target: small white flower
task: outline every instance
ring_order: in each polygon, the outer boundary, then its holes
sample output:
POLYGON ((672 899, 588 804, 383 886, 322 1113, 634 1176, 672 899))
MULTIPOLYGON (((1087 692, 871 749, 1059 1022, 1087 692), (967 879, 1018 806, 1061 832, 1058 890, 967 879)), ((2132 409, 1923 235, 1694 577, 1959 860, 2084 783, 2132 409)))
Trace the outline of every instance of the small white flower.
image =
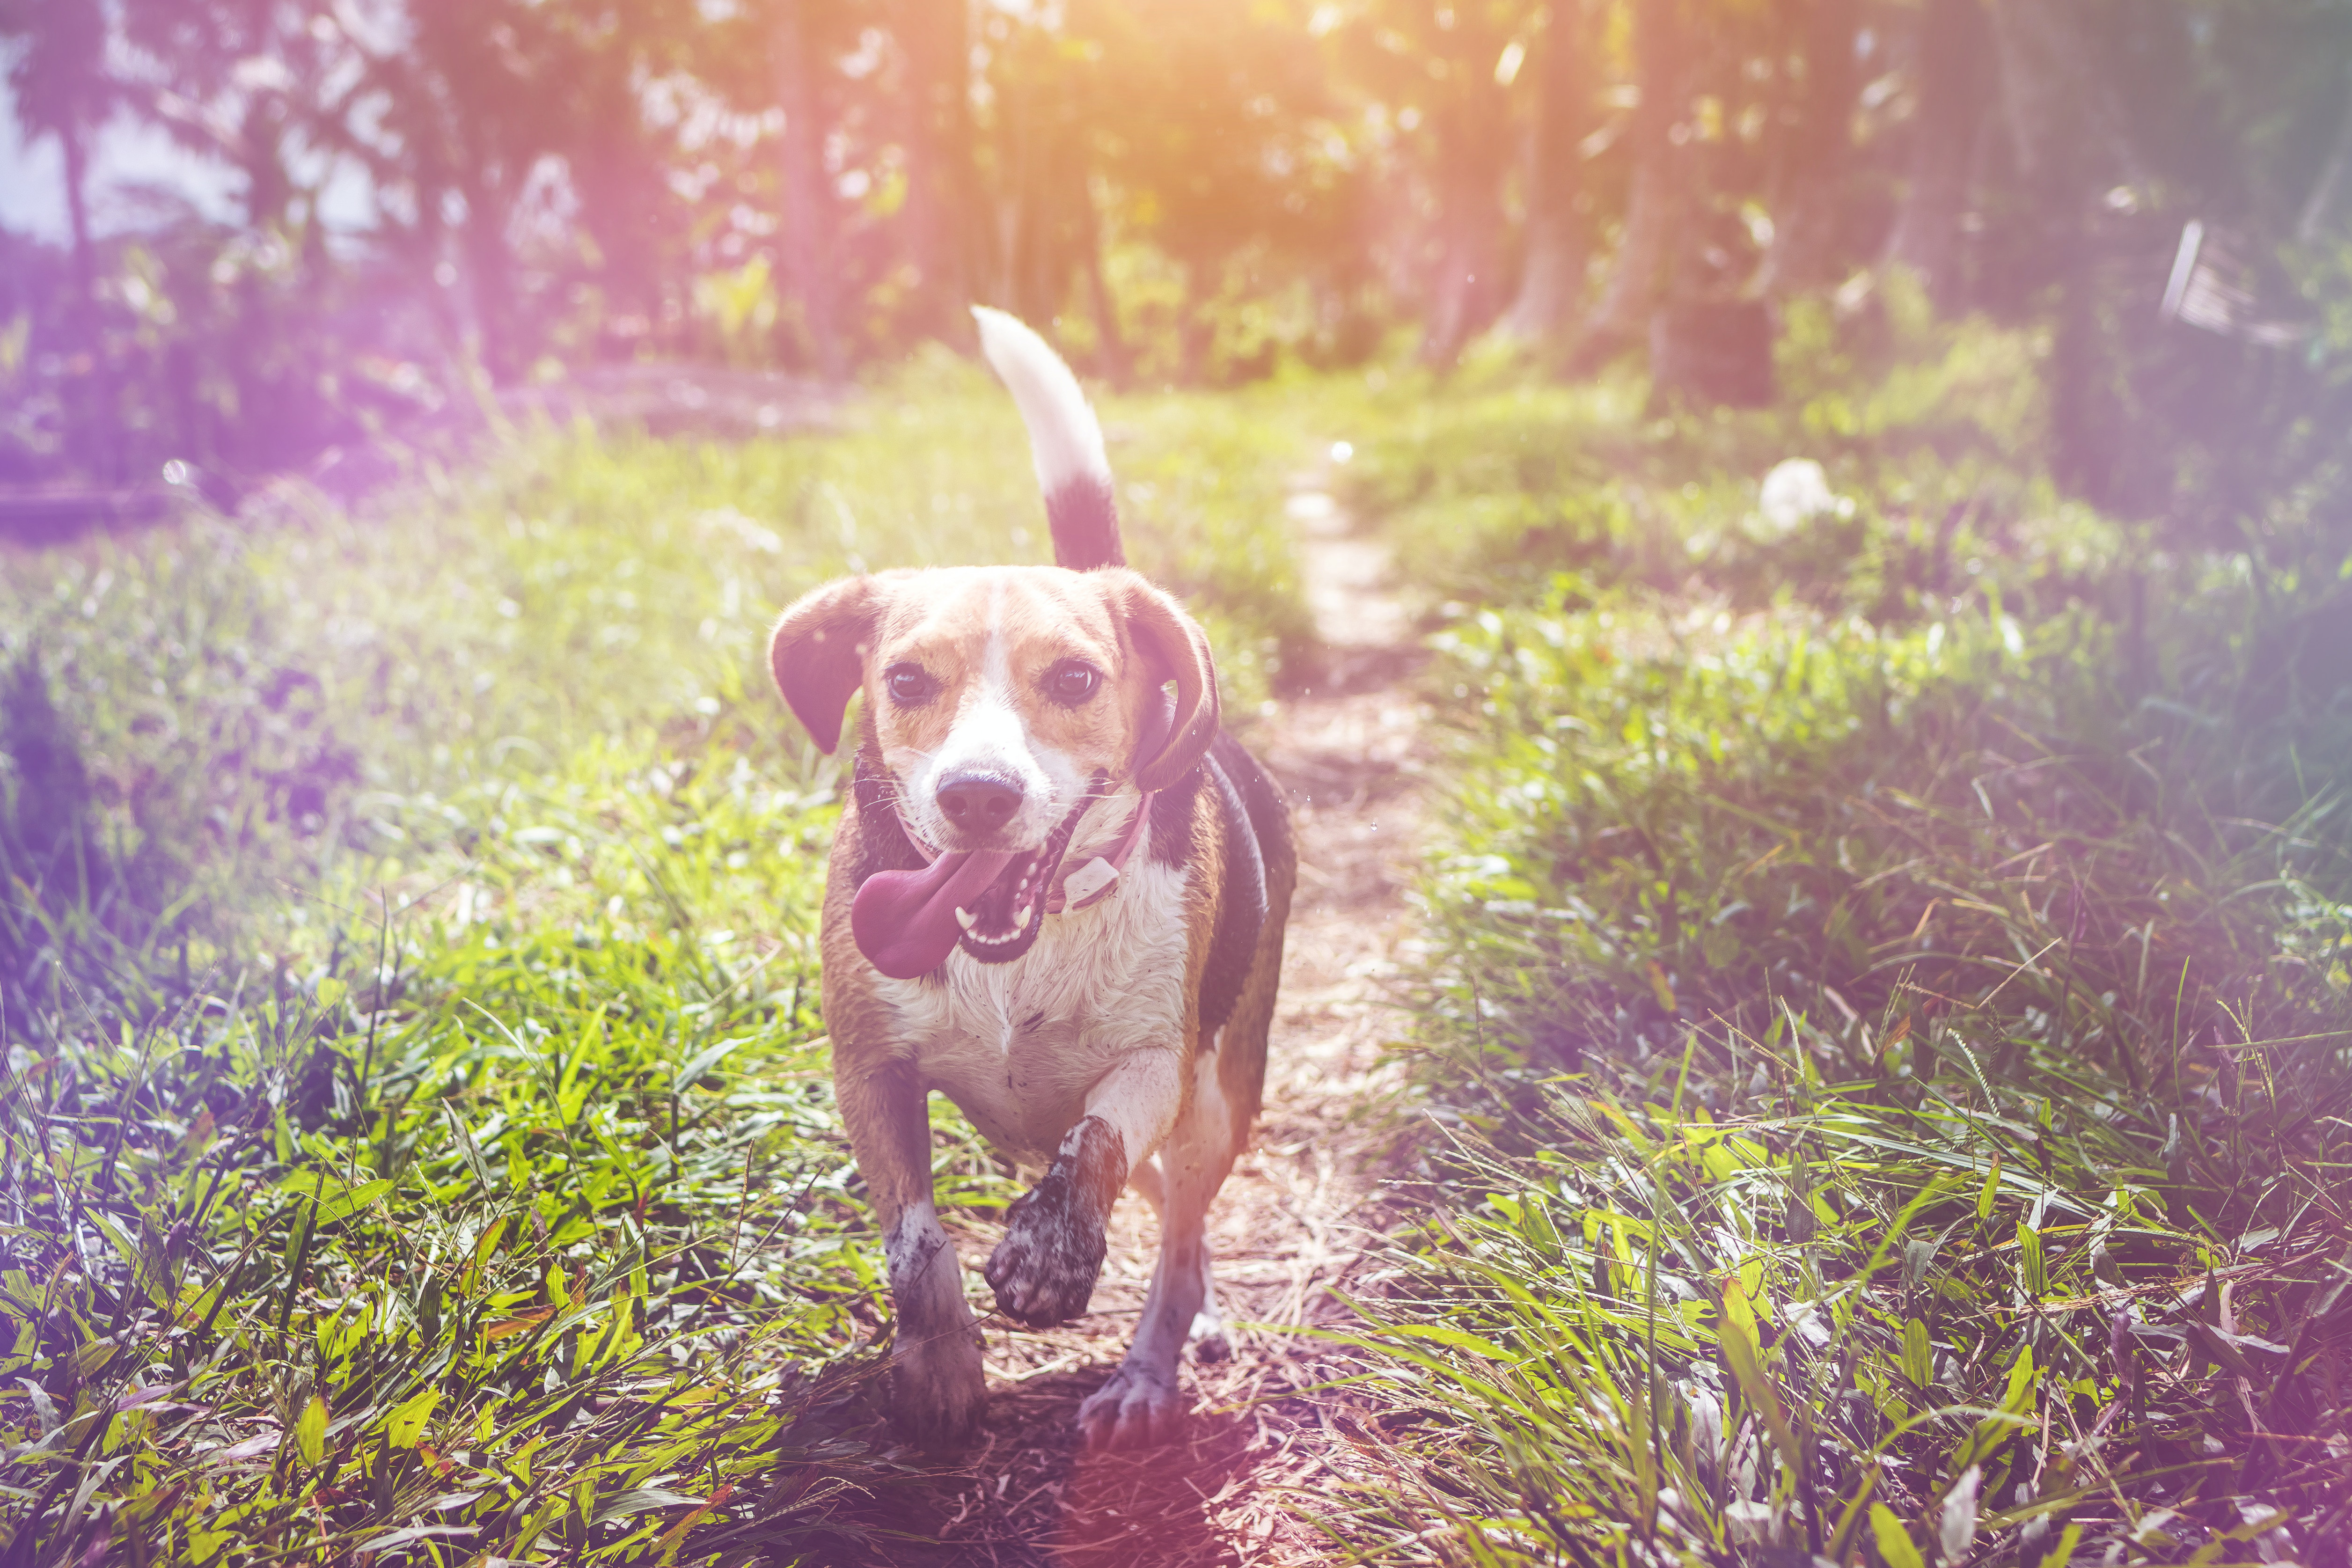
POLYGON ((1759 1547, 1771 1544, 1774 1537, 1774 1510, 1769 1502, 1737 1499, 1726 1505, 1722 1514, 1727 1538, 1734 1546, 1759 1547))
POLYGON ((1789 458, 1775 466, 1764 479, 1759 494, 1759 515, 1766 531, 1774 535, 1786 534, 1815 518, 1827 515, 1850 518, 1854 510, 1853 500, 1837 495, 1830 487, 1824 468, 1819 462, 1809 458, 1789 458))
POLYGON ((1944 1561, 1954 1563, 1964 1562, 1973 1544, 1978 1528, 1982 1472, 1981 1466, 1971 1466, 1952 1487, 1942 1505, 1939 1532, 1944 1561))

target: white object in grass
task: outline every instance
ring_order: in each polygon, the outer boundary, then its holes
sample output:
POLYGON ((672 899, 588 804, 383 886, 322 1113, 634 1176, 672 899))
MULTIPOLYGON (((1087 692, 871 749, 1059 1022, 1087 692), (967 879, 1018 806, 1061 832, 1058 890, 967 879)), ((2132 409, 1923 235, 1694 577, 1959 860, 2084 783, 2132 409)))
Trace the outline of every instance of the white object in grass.
POLYGON ((1830 487, 1823 466, 1811 458, 1789 458, 1775 466, 1765 477, 1760 489, 1758 516, 1767 534, 1784 535, 1821 516, 1852 517, 1856 506, 1852 498, 1837 495, 1830 487))

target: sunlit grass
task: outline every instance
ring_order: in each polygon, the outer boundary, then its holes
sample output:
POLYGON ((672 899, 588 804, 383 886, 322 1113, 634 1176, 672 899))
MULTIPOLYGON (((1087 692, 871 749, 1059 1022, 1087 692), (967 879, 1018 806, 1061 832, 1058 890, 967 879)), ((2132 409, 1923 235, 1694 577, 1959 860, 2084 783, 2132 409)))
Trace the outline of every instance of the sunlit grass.
MULTIPOLYGON (((1019 423, 992 383, 941 362, 877 391, 831 436, 723 445, 582 430, 522 432, 474 468, 434 470, 357 517, 286 496, 255 526, 212 522, 11 563, 0 808, 7 1161, 0 1285, 0 1440, 11 1445, 0 1518, 23 1552, 80 1559, 104 1539, 158 1561, 240 1564, 312 1555, 604 1562, 825 1560, 856 1533, 835 1511, 903 1473, 867 1384, 888 1318, 856 1172, 835 1119, 817 1000, 815 928, 840 764, 816 755, 768 690, 763 637, 782 604, 830 575, 883 566, 1041 558, 1044 525, 1019 423)), ((1292 437, 1210 400, 1167 398, 1116 410, 1132 555, 1187 595, 1217 636, 1238 718, 1309 643, 1280 521, 1292 437)), ((1012 1191, 969 1129, 943 1110, 936 1146, 945 1201, 997 1205, 1012 1191)))
POLYGON ((776 908, 802 942, 815 875, 793 850, 823 826, 798 797, 591 756, 556 790, 510 789, 480 800, 463 883, 418 908, 393 895, 345 931, 361 949, 308 976, 260 966, 217 975, 119 1037, 60 1027, 41 1058, 19 1049, 5 1096, 17 1236, 100 1251, 27 1258, 0 1278, 0 1310, 14 1327, 16 1523, 49 1544, 136 1530, 162 1561, 245 1561, 272 1545, 379 1552, 427 1541, 617 1561, 677 1544, 681 1529, 795 1463, 817 1481, 770 1525, 783 1539, 805 1533, 837 1490, 887 1474, 863 1448, 789 1435, 793 1420, 833 1400, 878 1314, 815 1044, 810 966, 793 942, 723 940, 714 920, 776 908), (712 835, 761 847, 757 858, 707 851, 712 835))
POLYGON ((1742 603, 1728 578, 1750 558, 1708 546, 1740 513, 1699 485, 1670 542, 1691 563, 1670 585, 1586 566, 1505 609, 1454 613, 1432 681, 1455 732, 1456 786, 1425 887, 1434 1004, 1413 1043, 1444 1139, 1427 1144, 1429 1225, 1396 1248, 1379 1342, 1402 1358, 1382 1385, 1402 1443, 1357 1503, 1348 1537, 1374 1560, 1536 1563, 1607 1553, 1661 1563, 1789 1548, 1847 1562, 2162 1560, 2169 1552, 2291 1552, 2342 1527, 2338 1355, 2346 1243, 2336 1212, 2352 1102, 2352 905, 2335 780, 2282 797, 2287 751, 2274 717, 2196 708, 2244 645, 2226 591, 2150 617, 2169 691, 2126 658, 2130 625, 2068 587, 2107 525, 2060 514, 2007 528, 1962 591, 1923 581, 1934 562, 1850 553, 1845 578, 1880 574, 1865 595, 1815 569, 1809 591, 1742 603))

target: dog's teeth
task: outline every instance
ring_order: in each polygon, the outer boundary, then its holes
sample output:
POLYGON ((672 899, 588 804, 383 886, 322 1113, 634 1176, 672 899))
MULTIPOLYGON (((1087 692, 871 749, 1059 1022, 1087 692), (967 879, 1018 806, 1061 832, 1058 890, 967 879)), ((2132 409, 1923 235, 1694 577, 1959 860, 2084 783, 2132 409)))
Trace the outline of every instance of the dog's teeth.
POLYGON ((977 922, 975 917, 963 907, 957 907, 953 912, 963 930, 968 932, 972 931, 977 922))

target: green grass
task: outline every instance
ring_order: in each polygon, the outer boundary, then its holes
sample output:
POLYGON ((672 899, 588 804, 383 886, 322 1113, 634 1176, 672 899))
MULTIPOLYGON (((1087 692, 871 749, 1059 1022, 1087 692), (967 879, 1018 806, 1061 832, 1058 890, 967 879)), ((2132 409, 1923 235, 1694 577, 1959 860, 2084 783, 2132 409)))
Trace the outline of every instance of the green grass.
POLYGON ((1988 1551, 2051 1510, 2101 1552, 2170 1506, 2182 1540, 2240 1525, 2238 1500, 2314 1529, 2340 1492, 2340 1460, 2305 1448, 2341 1417, 2330 1381, 2349 1255, 2336 1214, 2352 1083, 2340 859, 2296 832, 2221 823, 2136 774, 2130 749, 2044 703, 2086 662, 2062 623, 2012 647, 1997 626, 1958 619, 1903 637, 1781 621, 1716 640, 1522 616, 1453 639, 1452 666, 1497 700, 1455 819, 1461 848, 1428 889, 1446 963, 1425 1070, 1451 1130, 1402 1321, 1448 1322, 1486 1342, 1448 1357, 1441 1342, 1394 1397, 1457 1417, 1420 1457, 1437 1479, 1400 1507, 1494 1521, 1497 1561, 1541 1561, 1568 1544, 1690 1552, 1779 1538, 1843 1561, 1871 1503, 1927 1542, 1973 1469, 1988 1551), (1762 1323, 1762 1343, 1741 1341, 1740 1306, 1762 1323))
POLYGON ((7 1084, 15 1237, 0 1298, 13 1348, 12 1521, 53 1549, 110 1531, 162 1560, 225 1563, 407 1546, 622 1563, 674 1554, 682 1538, 791 1549, 824 1538, 828 1503, 896 1473, 865 1441, 825 1432, 825 1415, 855 1393, 881 1311, 847 1159, 833 1123, 803 944, 727 940, 719 921, 803 921, 815 890, 822 816, 791 794, 593 754, 565 787, 509 788, 468 801, 485 830, 454 900, 379 928, 379 946, 313 976, 243 974, 115 1037, 67 1035, 7 1084))
MULTIPOLYGON (((0 1017, 10 1048, 0 1100, 8 1172, 0 1202, 0 1521, 15 1561, 142 1559, 237 1565, 372 1553, 378 1563, 508 1557, 587 1563, 837 1561, 910 1470, 878 1419, 870 1373, 887 1347, 887 1301, 858 1182, 834 1116, 817 999, 814 933, 839 764, 815 755, 767 689, 763 634, 783 602, 839 572, 935 562, 1038 559, 1045 531, 1017 418, 982 375, 942 360, 876 389, 835 436, 730 446, 575 431, 522 434, 475 469, 421 469, 413 487, 356 518, 289 500, 259 528, 210 522, 14 563, 0 598, 8 689, 0 710, 0 1017)), ((1278 518, 1297 433, 1213 399, 1162 397, 1111 406, 1132 553, 1209 620, 1242 714, 1310 644, 1278 518)), ((940 1116, 937 1171, 948 1201, 997 1205, 1013 1189, 967 1127, 940 1116)))
MULTIPOLYGON (((1428 693, 1454 721, 1443 856, 1423 879, 1433 955, 1410 1051, 1423 1091, 1390 1293, 1370 1303, 1383 1475, 1316 1510, 1370 1562, 1756 1562, 1773 1543, 1860 1564, 2252 1560, 2341 1538, 2352 1236, 2340 1211, 2352 1091, 2352 888, 2340 781, 2352 742, 2326 519, 2279 517, 2255 566, 2058 500, 2034 458, 2039 342, 1929 320, 1898 282, 1874 305, 1796 311, 1782 347, 1783 408, 1729 416, 1660 414, 1633 380, 1561 390, 1498 365, 1107 401, 1131 552, 1210 624, 1237 721, 1317 667, 1280 503, 1295 475, 1344 439, 1337 482, 1397 547, 1435 647, 1428 693), (1759 477, 1787 456, 1816 458, 1851 507, 1789 531, 1757 518, 1759 477)), ((976 371, 928 360, 872 392, 836 435, 735 446, 541 430, 353 517, 285 498, 264 527, 205 523, 12 563, 0 593, 0 1521, 18 1558, 258 1563, 372 1552, 375 1562, 840 1562, 911 1476, 871 1397, 888 1317, 859 1184, 830 1110, 812 926, 837 780, 765 689, 764 629, 794 593, 858 566, 1040 558, 1045 539, 1017 419, 976 371)), ((1001 1204, 1006 1173, 942 1110, 934 1164, 954 1202, 1001 1204)))
POLYGON ((1518 605, 1551 591, 1559 572, 1579 595, 1627 584, 1668 593, 1697 586, 1742 608, 1790 600, 1885 618, 1921 614, 1923 598, 1973 591, 1989 574, 2007 591, 2062 595, 2111 584, 2118 556, 2116 530, 2055 500, 2038 467, 2041 344, 2029 333, 1934 321, 1923 296, 1899 273, 1843 314, 1823 300, 1795 301, 1776 356, 1784 399, 1768 410, 1678 414, 1649 406, 1647 384, 1628 373, 1574 386, 1549 384, 1502 363, 1443 386, 1410 379, 1359 402, 1346 494, 1397 546, 1404 581, 1433 613, 1444 604, 1518 605), (1775 463, 1795 456, 1820 461, 1852 512, 1784 533, 1756 517, 1758 484, 1775 463))
POLYGON ((2339 742, 2342 676, 2265 628, 2255 590, 2224 561, 2151 552, 2146 533, 2058 505, 2028 468, 1972 481, 1952 527, 1921 543, 1921 475, 1954 487, 1968 458, 1908 425, 1842 453, 1795 442, 1812 408, 1689 427, 1586 426, 1641 459, 1600 486, 1526 460, 1507 420, 1368 451, 1362 485, 1426 580, 1499 605, 1434 606, 1437 710, 1457 716, 1453 795, 1423 891, 1436 952, 1414 1053, 1435 1128, 1409 1193, 1431 1212, 1390 1259, 1403 1283, 1370 1310, 1395 1363, 1372 1379, 1398 1446, 1343 1517, 1367 1560, 1477 1563, 1748 1561, 1774 1547, 1862 1563, 2315 1560, 2346 1537, 2343 1361, 2352 1329, 2352 1234, 2341 1211, 2352 1097, 2352 882, 2340 775, 2314 759, 2339 742), (1760 467, 1790 454, 1824 457, 1856 502, 1853 516, 1762 538, 1750 517, 1760 467), (1509 573, 1493 567, 1494 537, 1447 520, 1513 510, 1600 519, 1576 538, 1531 531, 1509 573))

